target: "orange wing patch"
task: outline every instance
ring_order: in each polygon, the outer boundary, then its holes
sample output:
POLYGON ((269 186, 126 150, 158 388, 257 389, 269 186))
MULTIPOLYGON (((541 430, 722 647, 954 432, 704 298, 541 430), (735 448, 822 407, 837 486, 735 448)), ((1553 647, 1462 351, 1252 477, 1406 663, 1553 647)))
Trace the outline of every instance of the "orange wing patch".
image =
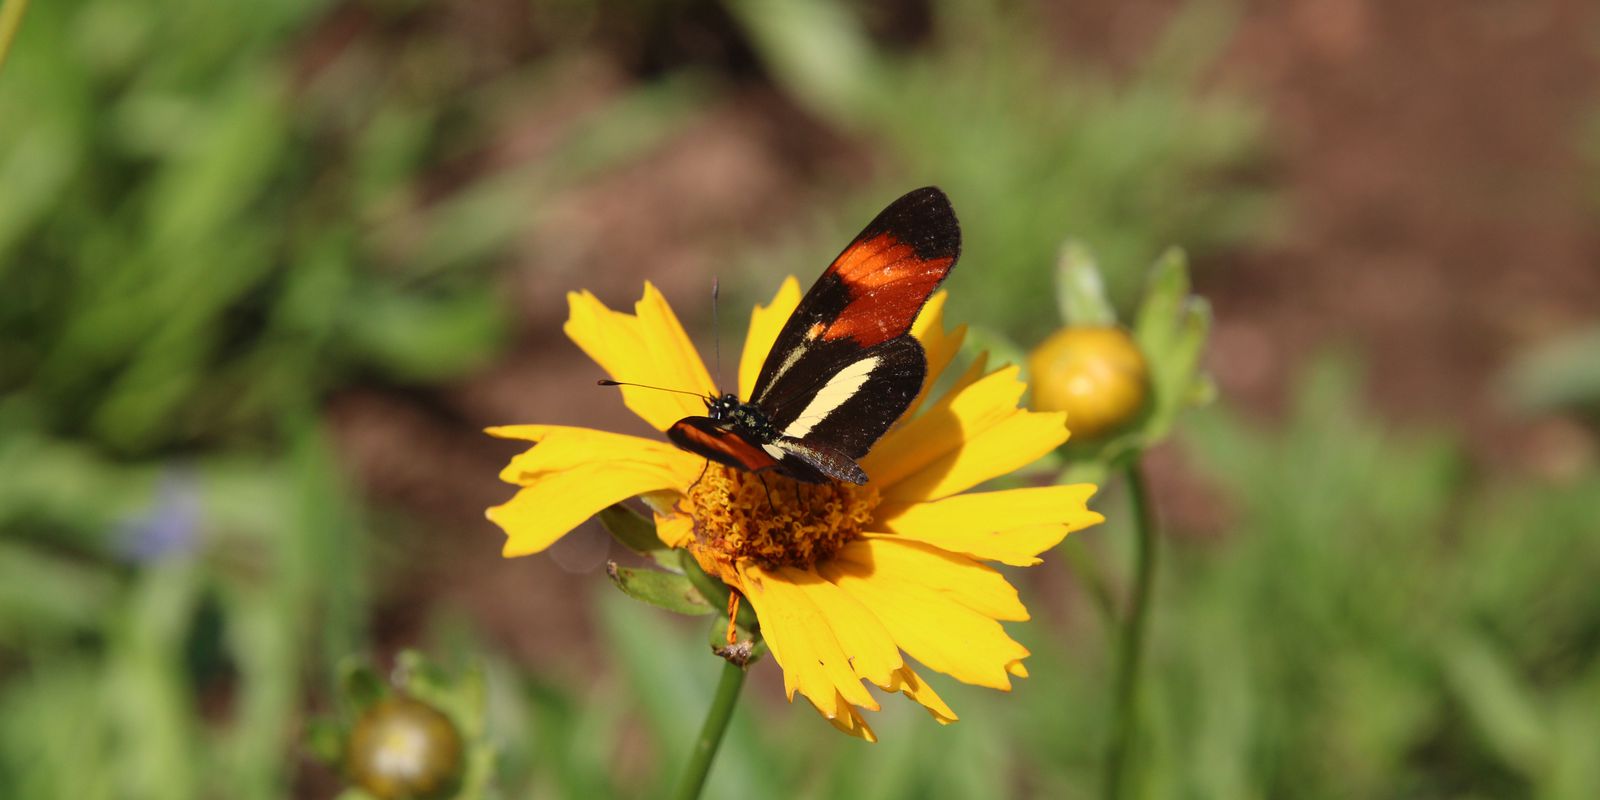
POLYGON ((669 438, 685 449, 716 461, 754 471, 776 467, 779 461, 764 450, 751 444, 733 432, 716 426, 707 418, 686 418, 674 424, 668 431, 669 438))
POLYGON ((864 348, 904 335, 910 328, 922 306, 948 273, 955 260, 953 256, 929 259, 918 257, 914 247, 901 241, 891 233, 881 233, 856 243, 841 254, 830 269, 844 285, 849 295, 849 302, 824 333, 824 339, 833 340, 850 337, 864 348))

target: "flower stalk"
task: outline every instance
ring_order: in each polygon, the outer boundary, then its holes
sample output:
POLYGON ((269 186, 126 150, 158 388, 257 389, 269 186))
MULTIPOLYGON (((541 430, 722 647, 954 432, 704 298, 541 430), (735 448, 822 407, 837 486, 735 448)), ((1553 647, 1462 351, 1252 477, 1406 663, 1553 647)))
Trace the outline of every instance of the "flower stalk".
POLYGON ((1155 520, 1139 458, 1137 453, 1126 463, 1125 474, 1135 521, 1135 575, 1130 604, 1121 630, 1116 677, 1116 708, 1107 760, 1106 798, 1116 800, 1127 795, 1130 757, 1136 748, 1139 733, 1140 695, 1144 647, 1155 567, 1156 549, 1155 520))
POLYGON ((12 43, 19 28, 28 4, 28 0, 0 0, 0 68, 3 68, 12 43))
POLYGON ((731 661, 726 661, 723 665, 721 676, 712 702, 690 755, 689 761, 674 796, 679 800, 693 800, 700 796, 721 741, 733 714, 745 677, 745 669, 731 661))

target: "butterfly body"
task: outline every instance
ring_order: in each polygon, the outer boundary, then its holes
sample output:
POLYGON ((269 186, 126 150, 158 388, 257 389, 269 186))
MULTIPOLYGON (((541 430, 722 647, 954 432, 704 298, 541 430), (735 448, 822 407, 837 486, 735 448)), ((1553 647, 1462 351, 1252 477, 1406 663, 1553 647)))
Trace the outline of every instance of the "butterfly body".
POLYGON ((833 479, 862 485, 868 478, 857 462, 906 410, 921 390, 928 364, 921 344, 908 332, 917 315, 954 265, 960 250, 959 228, 948 200, 938 188, 928 187, 906 194, 886 208, 845 248, 801 301, 779 333, 761 369, 749 402, 730 393, 705 398, 707 415, 682 418, 667 430, 669 438, 679 447, 727 465, 758 472, 772 470, 802 482, 819 483, 833 479))
POLYGON ((746 439, 757 444, 772 441, 777 434, 777 430, 765 413, 757 405, 740 401, 736 395, 728 393, 708 402, 707 418, 723 427, 736 432, 746 439))

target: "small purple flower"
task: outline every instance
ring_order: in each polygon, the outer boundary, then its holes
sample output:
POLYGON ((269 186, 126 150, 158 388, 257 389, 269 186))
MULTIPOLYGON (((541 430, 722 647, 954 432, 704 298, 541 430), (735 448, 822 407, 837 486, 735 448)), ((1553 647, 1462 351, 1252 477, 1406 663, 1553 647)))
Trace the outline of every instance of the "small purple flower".
POLYGON ((201 518, 201 490, 192 473, 184 469, 172 468, 164 473, 157 487, 153 503, 142 513, 126 518, 119 524, 116 539, 116 551, 125 560, 136 563, 149 563, 190 552, 197 543, 201 518))

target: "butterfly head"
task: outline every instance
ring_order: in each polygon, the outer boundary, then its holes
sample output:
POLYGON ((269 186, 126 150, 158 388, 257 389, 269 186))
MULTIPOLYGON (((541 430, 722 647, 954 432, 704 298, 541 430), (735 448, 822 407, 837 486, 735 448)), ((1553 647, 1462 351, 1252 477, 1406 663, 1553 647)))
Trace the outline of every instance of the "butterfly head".
POLYGON ((761 440, 768 440, 776 433, 768 417, 759 407, 752 403, 741 402, 736 394, 726 393, 720 396, 706 398, 707 416, 712 420, 761 440))
POLYGON ((709 396, 704 400, 708 410, 707 414, 711 419, 721 421, 731 419, 742 405, 737 396, 731 393, 725 393, 720 396, 709 396))

